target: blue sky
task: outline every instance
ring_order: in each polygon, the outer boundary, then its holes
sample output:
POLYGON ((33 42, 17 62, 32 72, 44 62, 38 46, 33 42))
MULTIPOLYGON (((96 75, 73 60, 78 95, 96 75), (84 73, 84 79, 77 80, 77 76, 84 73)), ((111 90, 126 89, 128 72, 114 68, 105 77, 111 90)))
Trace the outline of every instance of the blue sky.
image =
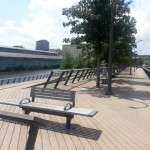
MULTIPOLYGON (((66 37, 70 37, 69 30, 71 29, 62 27, 62 22, 66 19, 62 15, 62 8, 69 7, 79 0, 0 0, 1 5, 0 6, 0 45, 6 46, 21 45, 27 48, 31 49, 35 49, 35 41, 42 39, 47 39, 50 43, 50 48, 62 48, 62 40, 66 37)), ((138 32, 136 36, 137 41, 142 40, 144 41, 138 43, 136 51, 140 51, 139 54, 145 54, 150 55, 149 46, 150 48, 150 6, 150 0, 133 0, 131 7, 131 16, 135 17, 137 21, 137 28, 138 32)))

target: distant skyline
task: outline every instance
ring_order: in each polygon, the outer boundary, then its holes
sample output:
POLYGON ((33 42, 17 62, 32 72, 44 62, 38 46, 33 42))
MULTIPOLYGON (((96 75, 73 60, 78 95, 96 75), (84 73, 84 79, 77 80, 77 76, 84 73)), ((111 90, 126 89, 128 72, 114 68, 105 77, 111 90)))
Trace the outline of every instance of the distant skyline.
MULTIPOLYGON (((76 3, 80 0, 54 0, 56 1, 48 0, 0 0, 1 3, 0 8, 0 45, 5 46, 23 45, 26 48, 35 49, 36 41, 38 40, 45 39, 50 42, 50 48, 58 48, 62 49, 62 44, 65 44, 61 41, 66 37, 70 37, 70 28, 63 28, 62 23, 66 18, 62 14, 62 8, 69 7, 76 3)), ((145 54, 150 55, 150 50, 149 52, 150 44, 150 10, 149 5, 150 7, 150 1, 146 0, 134 0, 130 6, 131 10, 131 16, 135 17, 137 21, 137 30, 138 32, 136 36, 137 41, 142 40, 144 41, 138 43, 136 51, 140 51, 139 54, 145 54)))

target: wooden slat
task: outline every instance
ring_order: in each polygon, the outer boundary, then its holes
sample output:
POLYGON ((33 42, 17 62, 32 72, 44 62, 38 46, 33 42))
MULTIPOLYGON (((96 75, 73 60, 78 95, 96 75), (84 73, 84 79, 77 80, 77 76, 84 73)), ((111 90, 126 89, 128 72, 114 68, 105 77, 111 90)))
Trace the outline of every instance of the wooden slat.
POLYGON ((54 112, 58 112, 66 114, 71 114, 85 116, 92 117, 99 111, 91 109, 79 108, 72 108, 68 110, 64 110, 64 106, 51 105, 39 103, 32 102, 20 104, 21 103, 17 100, 7 100, 5 101, 0 101, 0 103, 8 105, 12 105, 21 107, 22 108, 30 108, 31 112, 35 110, 40 110, 44 112, 42 113, 46 113, 46 111, 50 113, 53 111, 54 112))
MULTIPOLYGON (((69 132, 59 127, 66 122, 65 118, 63 117, 48 115, 37 113, 31 113, 32 115, 43 118, 48 120, 49 122, 50 129, 46 128, 40 129, 35 146, 35 150, 52 149, 50 150, 60 149, 64 150, 75 149, 89 149, 116 150, 120 149, 131 150, 150 150, 150 122, 149 118, 150 110, 149 104, 150 100, 149 101, 150 94, 149 90, 150 82, 142 70, 143 69, 139 69, 134 72, 132 76, 129 76, 129 70, 124 71, 122 75, 118 74, 117 78, 113 79, 114 82, 112 88, 115 95, 110 97, 104 95, 107 85, 103 85, 102 89, 95 89, 95 82, 91 80, 85 82, 70 84, 67 86, 60 88, 71 89, 76 91, 76 107, 94 109, 98 110, 97 115, 92 118, 79 116, 75 116, 72 121, 72 125, 77 125, 77 128, 69 132), (96 135, 91 134, 92 129, 95 129, 96 131, 101 133, 97 139, 95 138, 99 135, 95 134, 96 135)), ((23 149, 27 139, 28 131, 27 126, 4 122, 1 119, 0 124, 0 130, 1 134, 0 139, 1 147, 0 149, 8 149, 12 150, 17 149, 23 149)), ((26 88, 28 85, 24 86, 13 89, 6 89, 0 91, 0 100, 13 99, 19 100, 27 97, 29 98, 30 93, 30 89, 26 88)), ((37 98, 35 102, 42 103, 46 103, 50 105, 64 105, 66 102, 45 99, 41 98, 37 98)), ((19 113, 22 113, 22 110, 17 107, 0 104, 0 110, 19 113)))

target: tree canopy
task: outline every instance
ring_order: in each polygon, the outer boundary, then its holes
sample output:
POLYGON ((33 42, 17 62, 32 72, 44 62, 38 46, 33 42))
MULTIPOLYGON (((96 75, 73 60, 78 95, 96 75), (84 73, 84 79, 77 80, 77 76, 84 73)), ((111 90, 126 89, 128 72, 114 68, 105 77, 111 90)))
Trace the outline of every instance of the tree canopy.
MULTIPOLYGON (((76 34, 76 37, 64 39, 64 42, 68 42, 72 44, 83 45, 90 45, 90 47, 95 52, 93 53, 96 58, 97 62, 97 68, 101 67, 100 66, 100 59, 105 59, 107 63, 108 57, 109 41, 109 37, 111 18, 111 5, 110 0, 81 0, 76 4, 69 8, 64 8, 62 12, 62 14, 66 16, 68 20, 68 21, 64 22, 63 25, 64 27, 71 26, 70 34, 71 33, 76 34)), ((114 0, 114 5, 115 9, 114 14, 114 48, 113 46, 114 53, 113 55, 115 64, 122 62, 123 63, 125 59, 128 63, 128 61, 132 47, 136 47, 135 40, 136 29, 135 26, 136 22, 135 19, 130 16, 130 10, 129 6, 131 3, 131 1, 125 3, 125 1, 123 0, 114 0)), ((99 71, 97 74, 97 85, 95 86, 99 87, 98 82, 99 84, 99 71)))

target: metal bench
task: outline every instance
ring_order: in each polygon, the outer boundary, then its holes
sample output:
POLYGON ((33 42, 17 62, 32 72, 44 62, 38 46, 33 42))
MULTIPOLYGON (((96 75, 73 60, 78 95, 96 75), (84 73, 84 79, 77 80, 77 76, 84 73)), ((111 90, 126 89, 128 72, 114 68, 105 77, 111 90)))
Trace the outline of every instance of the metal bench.
POLYGON ((32 101, 28 100, 30 99, 25 99, 21 101, 16 100, 12 100, 0 101, 0 103, 9 105, 13 105, 18 106, 24 110, 26 114, 29 114, 31 112, 36 112, 41 113, 54 115, 66 117, 66 127, 69 128, 70 128, 70 126, 72 118, 74 118, 74 115, 78 115, 92 117, 98 112, 97 110, 82 108, 75 108, 75 91, 70 91, 57 89, 53 89, 43 88, 34 87, 31 89, 31 93, 30 96, 32 97, 32 101), (35 98, 45 98, 51 100, 57 100, 71 102, 71 105, 69 102, 68 106, 71 106, 70 109, 65 109, 66 107, 58 105, 54 105, 41 103, 34 102, 35 100, 35 98))
POLYGON ((45 125, 44 120, 37 117, 32 116, 24 114, 12 113, 13 112, 0 111, 0 118, 5 119, 10 121, 14 121, 19 123, 23 123, 29 125, 30 125, 30 127, 28 139, 26 145, 25 150, 33 150, 34 148, 35 143, 38 132, 39 127, 41 126, 45 126, 46 124, 45 125))

